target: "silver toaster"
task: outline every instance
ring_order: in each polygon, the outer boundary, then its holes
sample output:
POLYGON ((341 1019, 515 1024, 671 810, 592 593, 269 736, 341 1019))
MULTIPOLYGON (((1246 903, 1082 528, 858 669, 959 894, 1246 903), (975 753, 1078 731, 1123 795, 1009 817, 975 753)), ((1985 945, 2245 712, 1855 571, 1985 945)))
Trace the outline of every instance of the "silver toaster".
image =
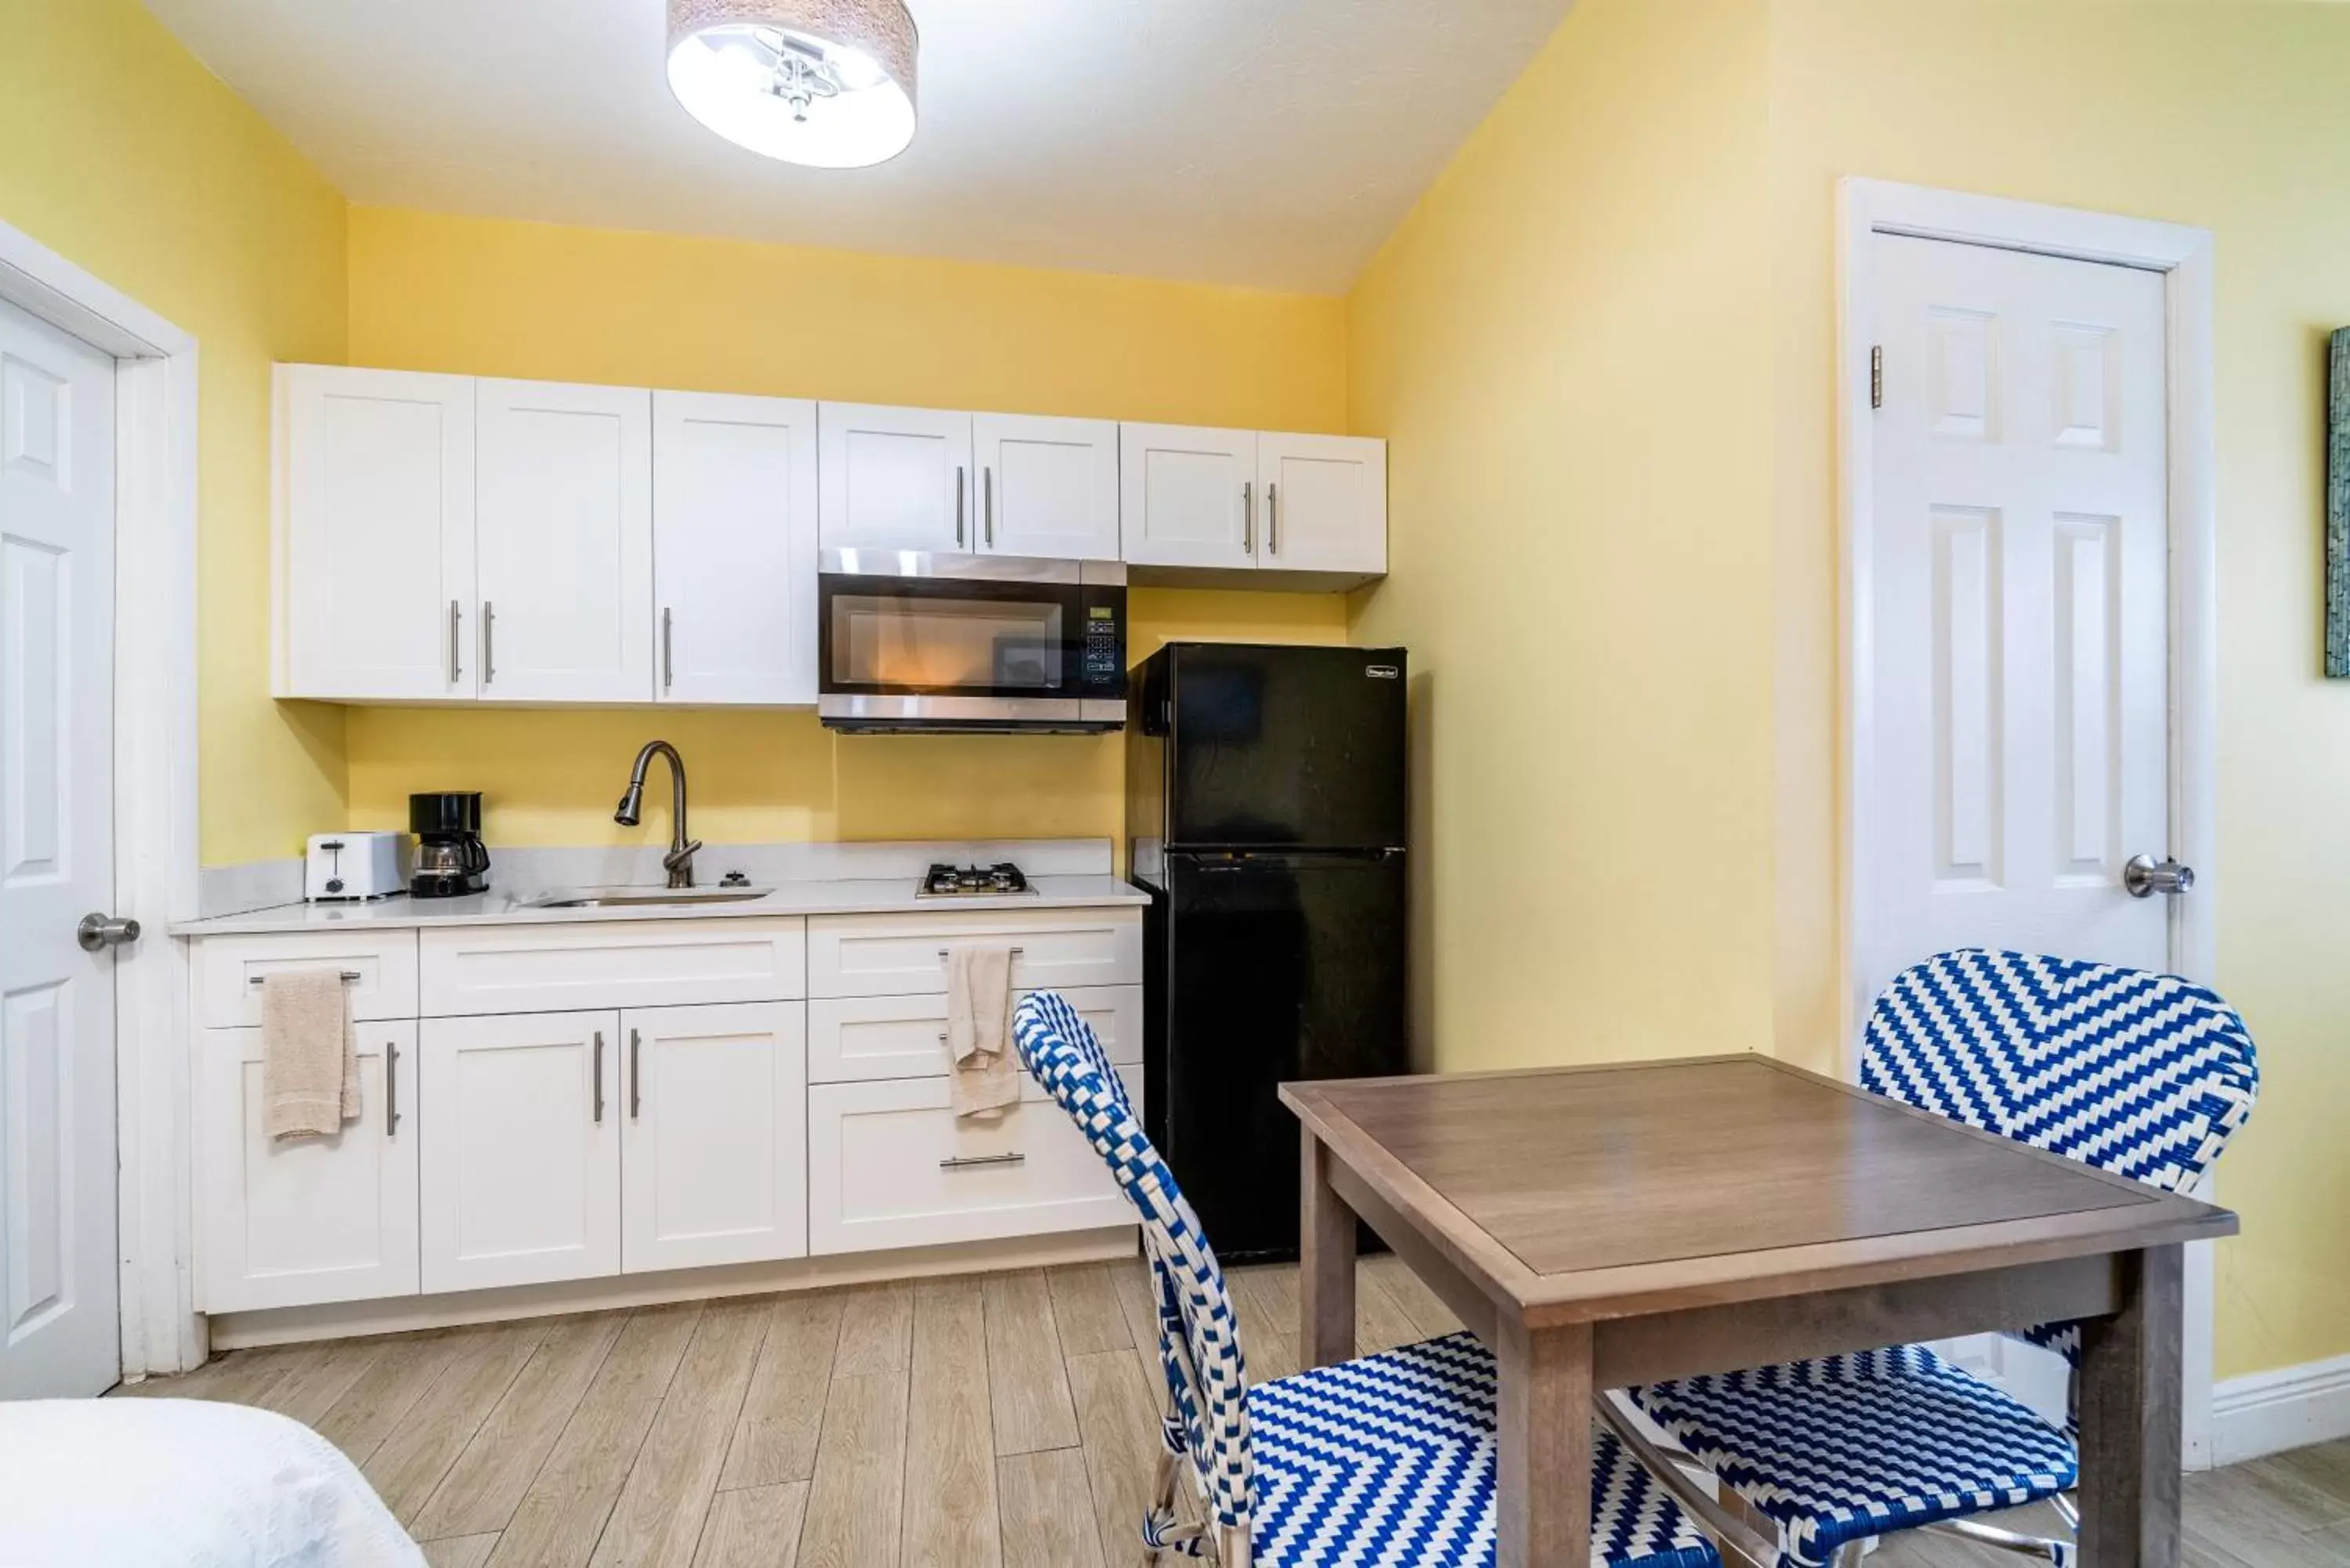
POLYGON ((388 898, 408 890, 407 835, 394 832, 344 832, 312 836, 307 842, 305 872, 305 898, 308 901, 355 901, 388 898))

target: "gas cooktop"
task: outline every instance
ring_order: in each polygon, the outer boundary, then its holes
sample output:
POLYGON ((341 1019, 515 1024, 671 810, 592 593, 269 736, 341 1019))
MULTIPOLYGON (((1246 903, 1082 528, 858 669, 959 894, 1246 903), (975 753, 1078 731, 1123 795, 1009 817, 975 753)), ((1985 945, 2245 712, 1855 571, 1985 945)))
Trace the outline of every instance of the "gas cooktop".
POLYGON ((1036 892, 1017 866, 1008 862, 983 867, 974 866, 960 867, 943 864, 931 866, 917 889, 917 897, 944 898, 1032 895, 1036 892))

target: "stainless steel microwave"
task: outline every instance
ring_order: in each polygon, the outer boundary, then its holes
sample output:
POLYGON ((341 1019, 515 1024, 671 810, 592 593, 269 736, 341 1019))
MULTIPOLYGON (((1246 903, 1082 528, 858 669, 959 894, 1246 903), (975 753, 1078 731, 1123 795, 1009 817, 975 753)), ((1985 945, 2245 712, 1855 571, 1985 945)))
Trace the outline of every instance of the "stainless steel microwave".
POLYGON ((1122 729, 1126 714, 1127 591, 1123 564, 862 549, 824 551, 818 578, 818 711, 825 726, 841 731, 916 732, 1097 732, 1122 729))

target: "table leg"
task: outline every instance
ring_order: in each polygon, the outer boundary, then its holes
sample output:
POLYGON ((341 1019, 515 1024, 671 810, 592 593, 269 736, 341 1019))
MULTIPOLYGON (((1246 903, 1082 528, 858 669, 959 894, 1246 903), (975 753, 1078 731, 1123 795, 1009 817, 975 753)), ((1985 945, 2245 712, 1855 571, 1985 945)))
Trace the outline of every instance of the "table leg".
POLYGON ((2183 1251, 2171 1244, 2123 1255, 2116 1261, 2123 1272, 2123 1307, 2113 1316, 2085 1321, 2078 1388, 2081 1429, 2078 1535, 2083 1568, 2177 1568, 2180 1554, 2181 1388, 2183 1251))
POLYGON ((1498 1540, 1497 1568, 1589 1568, 1593 1372, 1591 1332, 1588 1324, 1533 1330, 1505 1314, 1496 1327, 1494 1349, 1498 1364, 1496 1515, 1498 1540))
POLYGON ((1334 1365, 1354 1355, 1357 1218, 1328 1182, 1329 1151, 1310 1130, 1301 1137, 1301 1193, 1300 1353, 1307 1368, 1334 1365))

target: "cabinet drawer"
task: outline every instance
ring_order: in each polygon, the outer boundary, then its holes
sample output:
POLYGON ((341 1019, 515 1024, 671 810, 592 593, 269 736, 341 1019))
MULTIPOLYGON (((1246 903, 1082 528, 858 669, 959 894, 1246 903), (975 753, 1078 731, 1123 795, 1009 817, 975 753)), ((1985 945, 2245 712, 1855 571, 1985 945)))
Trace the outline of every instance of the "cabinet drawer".
POLYGON ((822 997, 858 997, 944 993, 947 950, 958 945, 1002 944, 1014 948, 1013 985, 1022 991, 1108 985, 1139 985, 1142 980, 1141 913, 1139 908, 953 915, 818 917, 810 920, 808 937, 809 995, 822 997))
MULTIPOLYGON (((920 995, 816 999, 809 1003, 808 1077, 814 1084, 935 1076, 951 1070, 946 1053, 947 1005, 942 992, 920 995)), ((1076 987, 1061 992, 1093 1029, 1114 1064, 1139 1064, 1142 1061, 1143 988, 1139 986, 1076 987)))
POLYGON ((200 942, 201 1023, 211 1028, 257 1027, 262 1021, 260 979, 273 972, 332 968, 355 976, 348 984, 354 1020, 407 1019, 419 1016, 418 933, 411 929, 339 933, 303 933, 207 938, 200 942))
MULTIPOLYGON (((948 1080, 935 1078, 813 1085, 809 1091, 809 1251, 816 1255, 1022 1236, 1131 1223, 1136 1217, 1101 1159, 1056 1104, 1031 1083, 1020 1105, 993 1123, 959 1122, 951 1111, 948 1080)), ((1119 1069, 1139 1114, 1141 1107, 1141 1070, 1132 1065, 1119 1069)))
POLYGON ((421 951, 422 1013, 428 1017, 795 1000, 804 996, 804 920, 738 919, 449 928, 423 931, 421 951))

